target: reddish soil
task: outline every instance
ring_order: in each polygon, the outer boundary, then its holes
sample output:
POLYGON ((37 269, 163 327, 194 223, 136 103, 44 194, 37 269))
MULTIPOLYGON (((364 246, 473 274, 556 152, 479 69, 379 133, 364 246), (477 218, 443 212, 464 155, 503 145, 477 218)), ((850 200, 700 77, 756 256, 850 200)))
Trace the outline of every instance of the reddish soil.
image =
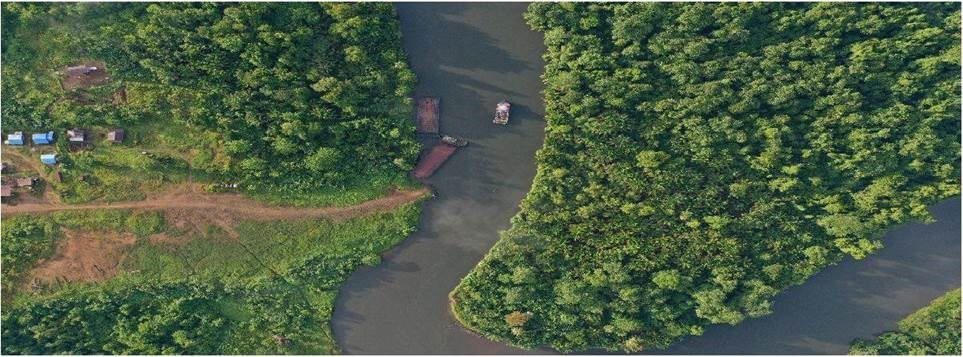
POLYGON ((181 235, 182 236, 173 236, 173 237, 163 233, 155 234, 148 237, 148 242, 155 245, 180 246, 189 241, 189 237, 181 235))
POLYGON ((183 185, 176 190, 140 201, 70 205, 51 203, 26 203, 15 205, 2 205, 4 215, 27 213, 40 213, 71 210, 120 209, 168 210, 176 226, 178 215, 194 216, 199 215, 210 219, 219 226, 233 226, 234 219, 276 220, 321 217, 343 219, 375 213, 388 211, 399 206, 415 201, 431 193, 427 188, 411 191, 393 191, 384 197, 345 207, 331 207, 309 208, 270 206, 244 197, 239 194, 202 192, 197 186, 183 185))
MULTIPOLYGON (((196 185, 185 184, 170 192, 143 201, 80 205, 69 205, 45 203, 24 203, 13 206, 3 205, 3 214, 38 213, 66 210, 109 209, 133 209, 164 210, 167 224, 190 233, 204 233, 211 225, 220 228, 231 238, 237 238, 236 223, 241 219, 269 220, 323 217, 342 219, 386 211, 417 200, 430 193, 427 188, 413 191, 394 191, 384 197, 347 207, 301 208, 268 206, 236 194, 217 194, 204 192, 196 185)), ((89 282, 104 281, 116 275, 119 267, 126 257, 128 249, 137 241, 133 234, 112 232, 108 233, 65 230, 65 237, 59 244, 53 257, 41 260, 25 281, 25 288, 33 291, 34 287, 81 281, 89 282)), ((147 239, 153 244, 178 245, 185 243, 191 234, 174 237, 163 234, 154 234, 147 239)))
POLYGON ((28 285, 48 285, 67 282, 88 281, 104 281, 117 274, 119 266, 126 257, 126 253, 129 247, 135 243, 136 239, 131 233, 99 233, 64 230, 65 238, 59 243, 55 254, 50 258, 41 260, 24 282, 28 285))

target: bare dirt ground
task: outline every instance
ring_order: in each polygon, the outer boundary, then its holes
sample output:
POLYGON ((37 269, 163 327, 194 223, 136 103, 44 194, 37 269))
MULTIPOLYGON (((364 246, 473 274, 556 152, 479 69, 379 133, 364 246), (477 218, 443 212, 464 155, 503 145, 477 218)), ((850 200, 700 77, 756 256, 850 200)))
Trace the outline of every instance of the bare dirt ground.
MULTIPOLYGON (((60 199, 52 190, 48 183, 53 175, 48 176, 44 174, 44 169, 43 165, 39 160, 39 156, 31 158, 14 149, 3 149, 4 160, 11 162, 15 171, 19 173, 27 172, 35 175, 44 180, 43 185, 48 185, 44 191, 42 200, 35 198, 28 194, 23 194, 17 198, 17 202, 28 203, 36 203, 55 202, 59 203, 60 199)), ((7 205, 3 205, 5 210, 7 205)))
POLYGON ((4 215, 27 213, 43 213, 57 211, 107 209, 136 209, 169 211, 175 225, 178 223, 177 216, 200 214, 211 219, 220 226, 233 226, 234 219, 276 220, 321 217, 344 219, 358 216, 387 211, 402 205, 416 201, 431 193, 427 188, 409 191, 394 191, 382 197, 350 206, 309 208, 270 206, 250 199, 238 194, 205 192, 196 185, 182 185, 170 191, 141 201, 71 205, 55 203, 26 203, 15 205, 2 205, 2 211, 4 215))
POLYGON ((100 61, 92 61, 90 62, 81 63, 84 65, 97 67, 102 69, 86 75, 73 75, 75 76, 66 75, 63 77, 62 82, 64 89, 69 90, 80 88, 86 88, 105 83, 110 80, 109 74, 106 71, 104 63, 100 61))
MULTIPOLYGON (((50 203, 22 203, 14 206, 2 205, 3 215, 30 213, 43 213, 67 210, 124 209, 163 210, 168 224, 187 233, 174 236, 156 234, 147 238, 151 244, 181 245, 190 237, 204 232, 212 226, 222 229, 231 240, 239 237, 235 227, 241 219, 266 220, 278 220, 325 217, 335 219, 343 219, 387 211, 408 203, 414 202, 431 193, 427 188, 410 191, 394 191, 383 197, 351 206, 341 207, 304 208, 269 206, 244 197, 238 194, 212 193, 204 192, 199 185, 183 184, 170 191, 142 201, 77 205, 69 205, 50 203)), ((130 248, 136 241, 136 237, 129 233, 64 230, 64 239, 58 243, 54 256, 40 261, 24 281, 24 289, 33 290, 40 287, 78 281, 93 282, 108 280, 117 274, 130 248)))
POLYGON ((59 243, 53 256, 49 258, 41 260, 25 280, 26 284, 37 286, 80 281, 101 281, 106 280, 116 275, 120 265, 126 256, 128 248, 136 242, 135 236, 129 233, 103 232, 83 232, 71 230, 64 230, 65 237, 59 243))

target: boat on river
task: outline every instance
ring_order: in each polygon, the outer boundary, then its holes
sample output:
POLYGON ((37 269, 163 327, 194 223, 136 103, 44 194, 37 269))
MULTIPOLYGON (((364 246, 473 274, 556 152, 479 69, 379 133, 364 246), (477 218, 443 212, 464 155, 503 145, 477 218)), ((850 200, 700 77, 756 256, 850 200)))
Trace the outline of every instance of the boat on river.
POLYGON ((435 97, 423 97, 418 99, 417 103, 416 126, 417 132, 422 133, 437 134, 439 131, 439 99, 435 97))
POLYGON ((503 100, 496 105, 496 109, 493 121, 493 123, 503 125, 507 125, 509 120, 510 113, 511 103, 506 100, 503 100))
POLYGON ((420 160, 412 172, 413 176, 418 179, 424 179, 431 176, 458 148, 466 146, 469 143, 465 139, 447 135, 445 134, 437 144, 428 151, 420 160))

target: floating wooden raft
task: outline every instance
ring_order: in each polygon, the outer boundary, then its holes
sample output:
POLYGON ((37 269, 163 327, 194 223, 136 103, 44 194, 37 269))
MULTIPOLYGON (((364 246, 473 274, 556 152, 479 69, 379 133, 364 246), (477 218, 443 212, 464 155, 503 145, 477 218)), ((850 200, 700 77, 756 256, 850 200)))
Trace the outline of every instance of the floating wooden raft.
POLYGON ((421 97, 417 103, 417 111, 416 128, 419 133, 427 133, 434 134, 439 132, 439 99, 434 97, 421 97))
POLYGON ((413 171, 413 176, 419 179, 423 179, 430 176, 456 151, 458 147, 447 142, 442 141, 432 147, 428 153, 423 156, 413 171))

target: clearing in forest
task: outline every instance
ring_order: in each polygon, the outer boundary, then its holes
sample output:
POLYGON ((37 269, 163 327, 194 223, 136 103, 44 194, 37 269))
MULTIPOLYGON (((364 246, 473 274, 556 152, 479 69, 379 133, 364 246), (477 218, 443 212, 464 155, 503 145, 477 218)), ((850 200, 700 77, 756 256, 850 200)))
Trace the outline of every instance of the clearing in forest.
POLYGON ((63 69, 64 75, 61 82, 64 89, 69 90, 80 88, 87 88, 102 84, 107 83, 110 79, 103 62, 99 61, 89 61, 80 64, 69 66, 63 69))
POLYGON ((126 256, 127 249, 136 243, 136 237, 130 233, 108 232, 87 232, 65 229, 63 238, 59 243, 53 256, 49 258, 40 260, 25 280, 28 289, 32 290, 32 286, 41 284, 65 283, 83 281, 90 282, 103 281, 111 278, 118 273, 118 268, 126 256))

